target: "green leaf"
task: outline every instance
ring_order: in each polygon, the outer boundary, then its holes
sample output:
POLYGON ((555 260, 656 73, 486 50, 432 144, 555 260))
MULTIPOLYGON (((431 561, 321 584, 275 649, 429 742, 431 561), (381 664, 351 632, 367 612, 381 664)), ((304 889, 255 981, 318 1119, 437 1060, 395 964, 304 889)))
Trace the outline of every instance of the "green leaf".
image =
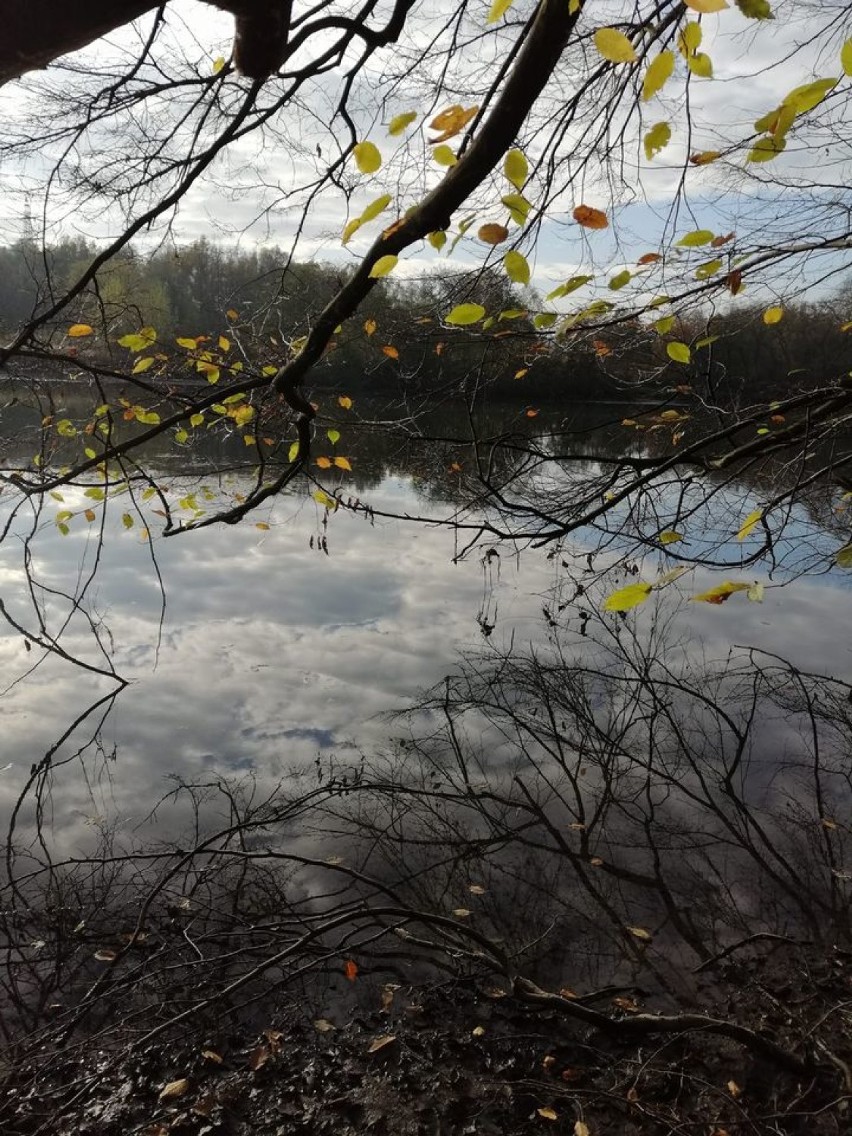
POLYGON ((530 270, 529 265, 525 257, 520 253, 512 249, 504 255, 503 262, 506 272, 510 279, 515 283, 523 285, 529 284, 530 278, 530 270))
POLYGON ((292 463, 297 459, 299 452, 299 441, 294 441, 290 446, 288 452, 288 461, 292 463))
POLYGON ((790 107, 796 115, 805 113, 815 108, 838 83, 838 78, 831 77, 820 79, 793 89, 783 100, 782 107, 790 107))
POLYGON ((653 327, 661 336, 669 333, 673 327, 675 322, 675 318, 672 314, 661 318, 654 322, 653 327))
POLYGON ((353 154, 358 170, 365 175, 373 174, 381 168, 382 160, 379 150, 372 142, 367 141, 356 144, 353 150, 353 154))
POLYGON ((736 0, 737 7, 746 17, 759 20, 768 20, 775 19, 767 0, 736 0))
POLYGON ((391 136, 397 136, 403 133, 408 126, 418 118, 417 112, 412 111, 410 112, 404 112, 394 116, 388 126, 388 134, 391 136))
POLYGON ((852 569, 852 542, 840 548, 835 554, 834 561, 839 567, 852 569))
POLYGON ((435 147, 432 155, 434 160, 441 166, 450 167, 456 164, 458 159, 450 146, 442 144, 435 147))
POLYGON ((747 156, 748 162, 767 162, 775 159, 786 147, 786 137, 769 135, 758 140, 747 156))
POLYGON ((146 357, 142 357, 136 360, 131 373, 135 375, 146 371, 155 363, 155 358, 151 356, 146 357))
POLYGON ((332 445, 336 445, 340 438, 340 433, 337 429, 331 428, 327 430, 327 437, 329 441, 332 445))
POLYGON ((693 231, 684 235, 681 239, 676 242, 676 246, 689 248, 702 246, 711 242, 714 238, 714 234, 711 230, 702 230, 693 231))
POLYGON ((666 545, 684 540, 683 534, 672 530, 660 532, 658 539, 662 545, 666 545))
POLYGON ((619 290, 625 286, 632 279, 632 275, 630 271, 626 269, 611 278, 608 284, 609 289, 615 291, 619 290))
POLYGON ((852 38, 844 43, 841 49, 840 58, 842 68, 844 73, 848 76, 852 76, 852 38))
POLYGON ((192 415, 189 420, 191 427, 196 428, 200 426, 204 423, 204 414, 199 412, 192 415))
POLYGON ((545 298, 549 301, 563 297, 573 292, 592 280, 593 275, 586 275, 573 277, 549 293, 545 298))
POLYGON ((440 251, 446 243, 447 239, 447 235, 445 231, 436 231, 428 234, 427 238, 428 242, 435 250, 440 251))
POLYGON ((647 160, 652 160, 654 156, 667 146, 671 138, 671 128, 667 122, 659 122, 654 125, 646 134, 643 141, 645 153, 647 160))
POLYGON ((701 26, 698 22, 692 21, 684 25, 679 34, 678 39, 678 46, 682 55, 686 57, 694 53, 698 48, 702 41, 702 30, 701 26))
POLYGON ((723 266, 723 261, 720 259, 714 259, 699 266, 695 271, 694 275, 697 280, 705 280, 710 278, 718 272, 723 266))
POLYGON ((512 149, 505 155, 503 170, 507 179, 520 191, 525 183, 528 176, 528 163, 523 153, 517 149, 512 149))
POLYGON ((134 525, 134 520, 133 516, 129 513, 125 512, 122 516, 122 522, 125 529, 131 529, 134 525))
POLYGON ((397 255, 386 255, 377 259, 370 271, 369 276, 372 278, 381 278, 390 274, 394 269, 399 261, 397 255))
POLYGON ((525 199, 522 194, 508 194, 501 197, 502 202, 509 209, 511 220, 520 226, 525 224, 529 213, 532 208, 530 202, 525 199))
POLYGON ((557 313, 547 312, 540 312, 533 317, 533 324, 536 329, 542 330, 551 327, 556 321, 558 317, 557 313))
POLYGON ((664 50, 650 63, 644 78, 642 90, 642 101, 648 101, 661 90, 673 73, 675 65, 675 58, 673 52, 669 50, 664 50))
POLYGON ((638 582, 629 585, 611 594, 602 605, 602 610, 610 612, 626 612, 646 601, 651 593, 652 587, 651 583, 638 582))
POLYGON ((666 349, 668 357, 676 362, 683 364, 689 364, 691 357, 690 348, 684 343, 677 341, 672 341, 667 344, 666 349))
POLYGON ((460 326, 467 326, 478 322, 486 315, 486 310, 482 305, 471 303, 466 303, 454 307, 444 318, 444 322, 451 325, 460 326))

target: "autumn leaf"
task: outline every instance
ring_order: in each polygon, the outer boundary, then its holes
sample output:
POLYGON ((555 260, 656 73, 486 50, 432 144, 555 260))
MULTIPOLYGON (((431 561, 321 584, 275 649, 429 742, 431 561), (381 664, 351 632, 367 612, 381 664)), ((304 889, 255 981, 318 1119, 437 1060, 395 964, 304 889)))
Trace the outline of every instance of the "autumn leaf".
POLYGON ((783 308, 779 306, 773 306, 765 310, 762 317, 764 324, 769 325, 773 325, 779 323, 783 317, 783 308))
POLYGON ((455 306, 444 318, 445 323, 457 326, 466 326, 480 321, 486 315, 486 309, 479 304, 467 303, 455 306))
POLYGON ((748 591, 751 585, 744 583, 739 583, 726 581, 702 593, 691 597, 691 600, 697 602, 704 602, 716 605, 720 605, 728 600, 735 592, 748 591))
POLYGON ((598 230, 607 228, 609 223, 606 213, 596 208, 584 204, 580 204, 574 208, 572 215, 575 221, 582 226, 588 228, 598 230))
POLYGON ((541 1118, 549 1120, 558 1120, 558 1115, 555 1110, 549 1107, 537 1108, 537 1113, 541 1118))
POLYGON ((652 940, 652 936, 650 932, 641 927, 635 926, 627 926, 626 929, 629 933, 629 934, 643 942, 648 942, 652 940))
POLYGON ((322 469, 327 469, 332 467, 332 461, 326 456, 320 456, 316 458, 315 464, 322 469))
POLYGON ((504 241, 508 238, 509 232, 507 228, 501 224, 489 223, 481 226, 478 231, 477 235, 479 239, 485 243, 492 245, 498 244, 504 241))
POLYGON ((403 133, 407 127, 417 119, 417 112, 412 111, 410 112, 404 112, 397 115, 392 118, 388 126, 388 134, 391 136, 397 136, 403 133))
POLYGON ((374 1053, 384 1049, 396 1041, 396 1035, 380 1035, 371 1042, 367 1050, 368 1053, 374 1053))
POLYGON ((90 325, 82 323, 78 323, 70 326, 67 332, 68 337, 75 338, 80 338, 92 335, 94 330, 90 325))
POLYGON ((613 612, 626 612, 646 601, 651 593, 652 587, 651 583, 638 582, 629 585, 611 594, 603 603, 602 610, 613 612))
POLYGON ((381 168, 382 160, 379 150, 372 142, 365 141, 354 145, 353 154, 357 168, 362 174, 367 175, 373 174, 381 168))
POLYGON ((351 471, 352 467, 348 459, 342 456, 336 456, 333 461, 334 466, 345 471, 351 471))
POLYGON ((736 537, 737 541, 744 541, 752 532, 763 516, 763 509, 756 509, 747 516, 737 532, 736 537))
POLYGON ((189 1089, 190 1083, 187 1078, 182 1078, 165 1084, 159 1094, 158 1100, 161 1102, 177 1099, 185 1095, 189 1089))
POLYGON ((347 410, 352 408, 353 400, 348 396, 338 396, 338 403, 342 408, 347 410))
POLYGON ((618 63, 633 62, 637 58, 635 49, 626 35, 615 28, 599 28, 594 34, 594 43, 599 53, 609 62, 618 63))
POLYGON ((383 354, 390 358, 395 360, 399 359, 399 352, 397 348, 391 345, 384 345, 382 349, 383 354))
POLYGON ((375 320, 369 317, 364 323, 363 327, 365 332, 368 337, 372 336, 375 332, 377 328, 377 324, 375 320))
POLYGON ((386 255, 377 259, 370 270, 369 275, 372 278, 382 278, 390 274, 394 269, 399 261, 397 255, 386 255))
POLYGON ((352 960, 346 960, 344 963, 343 972, 348 981, 353 982, 356 980, 358 973, 358 965, 352 960))

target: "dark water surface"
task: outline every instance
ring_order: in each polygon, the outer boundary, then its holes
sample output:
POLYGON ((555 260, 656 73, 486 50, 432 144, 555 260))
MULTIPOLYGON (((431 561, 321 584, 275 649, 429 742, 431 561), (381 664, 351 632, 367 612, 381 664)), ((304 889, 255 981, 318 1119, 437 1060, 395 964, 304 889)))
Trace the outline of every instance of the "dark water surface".
MULTIPOLYGON (((463 656, 547 643, 561 560, 579 565, 600 534, 579 531, 553 556, 550 546, 487 557, 488 541, 457 563, 455 558, 468 537, 428 524, 336 513, 327 522, 305 483, 237 526, 212 527, 165 540, 157 535, 161 519, 149 513, 150 541, 140 536, 141 518, 125 529, 120 500, 108 508, 102 548, 98 525, 85 522, 83 489, 63 490, 63 501, 49 500, 40 516, 24 508, 0 550, 0 585, 8 612, 26 628, 34 628, 34 600, 53 632, 68 618, 61 642, 68 654, 104 666, 90 627, 61 599, 94 572, 83 603, 120 675, 128 681, 91 742, 98 715, 87 717, 53 754, 53 783, 46 823, 64 848, 84 848, 103 825, 129 837, 181 829, 180 809, 162 809, 151 822, 149 812, 170 787, 170 779, 250 773, 267 784, 330 759, 352 760, 383 749, 395 730, 385 717, 457 668, 463 656), (60 535, 53 516, 60 509, 74 512, 68 535, 60 535), (39 586, 31 595, 22 554, 28 532, 29 570, 39 586)), ((672 660, 723 660, 736 643, 777 653, 804 669, 852 680, 852 644, 849 634, 849 574, 836 569, 767 590, 762 605, 737 596, 722 607, 680 601, 725 577, 698 569, 632 615, 638 637, 662 635, 672 660)), ((26 644, 24 636, 5 624, 0 629, 0 673, 3 683, 0 802, 7 817, 37 764, 80 712, 115 684, 26 644)), ((450 469, 463 447, 408 445, 399 429, 393 436, 359 434, 338 450, 352 455, 354 474, 328 478, 379 511, 445 519, 461 501, 460 477, 450 469)), ((200 508, 247 490, 249 474, 239 469, 216 477, 210 464, 245 457, 228 447, 218 452, 153 455, 148 461, 165 472, 172 503, 194 494, 200 508)), ((826 549, 840 543, 835 513, 825 525, 804 505, 790 517, 774 577, 753 569, 732 576, 781 585, 824 539, 826 549)), ((741 554, 729 526, 760 500, 760 487, 733 484, 717 499, 715 519, 704 517, 692 529, 693 548, 727 534, 733 556, 741 554)), ((617 411, 598 407, 598 443, 627 447, 617 411)), ((673 565, 664 554, 652 553, 640 565, 643 580, 673 565)), ((464 437, 463 417, 447 413, 436 433, 464 437)), ((564 411, 547 419, 550 429, 566 424, 564 411)), ((7 446, 6 464, 16 462, 14 439, 7 446)), ((621 577, 602 587, 601 597, 624 581, 621 577)), ((570 604, 560 619, 571 626, 570 604)), ((25 806, 20 824, 33 819, 25 806)))

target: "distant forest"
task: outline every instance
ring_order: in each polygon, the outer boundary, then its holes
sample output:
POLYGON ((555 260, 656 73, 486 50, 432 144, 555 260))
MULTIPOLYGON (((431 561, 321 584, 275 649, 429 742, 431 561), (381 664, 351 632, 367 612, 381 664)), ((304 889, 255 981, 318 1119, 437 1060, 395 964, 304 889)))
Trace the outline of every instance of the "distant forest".
MULTIPOLYGON (((685 385, 719 403, 751 403, 832 381, 852 370, 852 330, 842 330, 852 316, 852 285, 846 283, 831 300, 786 304, 782 321, 769 327, 761 319, 765 305, 750 304, 747 295, 729 299, 719 315, 682 317, 661 335, 649 324, 630 321, 598 329, 581 326, 567 339, 535 328, 531 317, 549 307, 534 290, 513 286, 500 271, 466 272, 450 268, 415 281, 389 279, 374 289, 359 317, 343 327, 315 378, 315 384, 381 392, 400 386, 408 392, 458 389, 489 384, 515 397, 572 401, 657 395, 685 385), (442 327, 441 315, 462 300, 484 304, 493 322, 465 330, 442 327), (668 361, 664 344, 672 338, 693 344, 693 361, 687 366, 668 361)), ((346 267, 319 262, 286 264, 286 255, 274 246, 247 252, 201 240, 186 246, 161 248, 148 255, 129 249, 112 261, 81 300, 73 318, 93 325, 97 336, 68 345, 105 365, 127 369, 129 355, 114 342, 123 334, 147 325, 157 329, 159 346, 176 356, 167 376, 173 382, 197 377, 175 346, 175 338, 228 335, 247 361, 265 367, 283 362, 345 279, 346 267)), ((43 251, 28 240, 0 249, 0 334, 8 336, 86 269, 98 248, 83 240, 68 240, 43 251)), ((55 329, 62 336, 68 320, 55 329)))

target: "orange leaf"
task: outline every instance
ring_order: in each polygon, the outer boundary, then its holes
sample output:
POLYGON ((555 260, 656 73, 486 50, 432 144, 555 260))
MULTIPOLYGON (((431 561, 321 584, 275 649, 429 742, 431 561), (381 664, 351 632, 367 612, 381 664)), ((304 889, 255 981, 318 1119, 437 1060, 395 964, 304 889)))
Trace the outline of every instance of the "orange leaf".
POLYGON ((365 321, 364 325, 364 330, 367 336, 372 336, 377 328, 377 324, 375 320, 370 318, 365 321))
POLYGON ((325 456, 321 456, 316 459, 316 464, 319 468, 324 469, 331 468, 332 464, 331 460, 325 456))
POLYGON ((358 965, 352 960, 345 960, 343 970, 345 976, 350 982, 354 982, 358 974, 358 965))
POLYGON ((711 247, 716 248, 720 247, 733 240, 736 234, 733 232, 724 235, 720 235, 713 238, 710 243, 711 247))
POLYGON ((386 345, 382 347, 382 352, 388 357, 395 360, 399 358, 399 351, 393 345, 386 345))
POLYGON ((606 342, 601 340, 595 339, 597 340, 593 340, 593 345, 597 356, 602 357, 609 354, 613 351, 606 342))
POLYGON ((478 238, 485 243, 492 245, 498 244, 506 240, 509 234, 508 230, 504 225, 493 223, 489 223, 481 226, 478 231, 478 238))
POLYGON ((584 227, 597 230, 607 228, 609 223, 606 213, 596 208, 581 204, 576 207, 573 211, 574 220, 579 224, 584 227))
POLYGON ((533 408, 528 408, 525 413, 527 418, 534 418, 541 412, 537 409, 533 408))
POLYGON ((742 287, 742 272, 738 270, 734 270, 727 276, 727 285, 732 295, 737 295, 742 287))
POLYGON ((640 265, 646 265, 660 261, 662 258, 661 254, 651 252, 643 255, 638 259, 637 264, 640 265))

